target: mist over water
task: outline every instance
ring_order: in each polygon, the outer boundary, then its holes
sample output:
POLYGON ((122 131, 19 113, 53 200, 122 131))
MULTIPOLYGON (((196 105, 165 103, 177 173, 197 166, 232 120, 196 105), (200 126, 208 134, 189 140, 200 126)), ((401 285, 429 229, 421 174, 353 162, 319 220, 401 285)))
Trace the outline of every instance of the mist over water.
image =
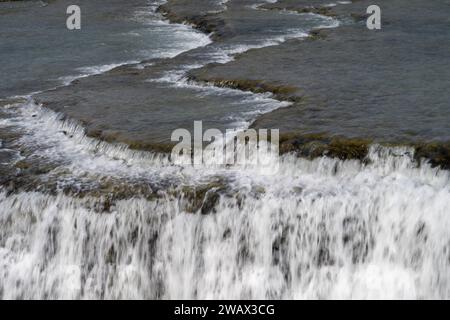
MULTIPOLYGON (((128 145, 101 141, 86 135, 86 130, 80 122, 40 106, 30 97, 2 99, 0 106, 0 299, 359 299, 378 298, 411 299, 450 298, 450 214, 450 171, 433 168, 425 161, 417 163, 413 148, 372 146, 365 161, 332 159, 325 157, 308 160, 289 154, 281 156, 278 172, 269 175, 271 167, 221 168, 177 166, 170 162, 167 155, 129 149, 128 145)), ((220 119, 227 118, 220 124, 244 128, 259 114, 288 105, 269 95, 259 95, 199 84, 186 79, 184 72, 210 62, 224 63, 233 59, 235 54, 252 48, 278 44, 292 37, 301 38, 315 25, 337 26, 333 19, 311 15, 300 20, 294 14, 288 24, 299 23, 299 29, 284 30, 283 20, 274 18, 271 26, 262 37, 257 31, 216 45, 206 36, 186 26, 166 23, 154 12, 156 3, 141 7, 142 1, 132 1, 128 17, 136 23, 116 40, 133 52, 148 50, 144 57, 123 52, 99 63, 80 57, 76 69, 55 66, 48 81, 60 85, 93 73, 102 73, 123 61, 151 59, 134 67, 138 68, 150 63, 159 68, 157 57, 166 59, 157 77, 149 77, 146 83, 174 96, 213 104, 208 110, 220 119), (128 40, 134 37, 143 37, 154 42, 128 40), (229 109, 218 111, 219 101, 229 109)), ((22 95, 42 88, 33 81, 22 87, 20 73, 11 72, 17 77, 5 91, 10 96, 17 94, 14 89, 20 86, 22 95)), ((225 1, 219 1, 224 10, 229 7, 225 1)), ((41 78, 41 74, 26 73, 31 77, 41 78)), ((121 7, 113 1, 112 12, 121 7)), ((2 75, 0 83, 8 82, 2 75)))

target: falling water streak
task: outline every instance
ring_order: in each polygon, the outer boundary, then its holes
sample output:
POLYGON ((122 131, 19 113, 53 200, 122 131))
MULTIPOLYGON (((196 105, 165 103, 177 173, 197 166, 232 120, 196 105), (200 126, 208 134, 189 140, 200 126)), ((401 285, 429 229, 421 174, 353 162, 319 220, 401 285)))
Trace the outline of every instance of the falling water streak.
MULTIPOLYGON (((450 183, 449 172, 414 163, 413 150, 406 148, 386 148, 373 145, 366 163, 325 158, 308 160, 285 154, 281 159, 279 170, 275 175, 264 175, 255 168, 237 169, 233 172, 232 193, 220 194, 212 204, 208 215, 202 215, 200 209, 192 213, 186 211, 186 202, 193 201, 182 194, 163 193, 155 200, 129 198, 115 202, 109 213, 100 213, 92 208, 103 199, 87 197, 81 198, 32 192, 17 192, 10 194, 5 190, 0 194, 0 292, 2 298, 213 298, 283 299, 298 298, 446 298, 450 296, 449 268, 450 242, 447 232, 449 227, 450 183)), ((157 167, 159 171, 184 170, 148 153, 131 153, 127 150, 85 137, 83 131, 72 123, 60 121, 48 110, 31 131, 36 133, 38 127, 50 134, 63 128, 72 135, 70 148, 83 151, 90 162, 105 161, 123 163, 124 159, 130 172, 140 166, 157 167)), ((86 159, 74 160, 72 166, 87 170, 82 164, 86 159)), ((64 154, 67 141, 62 140, 56 147, 64 154)), ((189 174, 208 176, 202 168, 189 174)))

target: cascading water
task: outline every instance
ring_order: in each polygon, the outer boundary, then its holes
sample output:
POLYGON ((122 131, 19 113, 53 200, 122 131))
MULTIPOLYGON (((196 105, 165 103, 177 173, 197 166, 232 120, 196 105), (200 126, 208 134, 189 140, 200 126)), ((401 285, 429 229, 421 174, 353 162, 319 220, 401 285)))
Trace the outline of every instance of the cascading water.
MULTIPOLYGON (((202 168, 182 168, 141 152, 137 158, 123 150, 100 153, 98 148, 87 147, 90 138, 76 137, 77 128, 73 127, 60 142, 59 151, 64 154, 63 144, 71 140, 85 155, 67 165, 75 175, 98 177, 95 167, 83 166, 88 156, 90 164, 99 161, 111 163, 100 167, 120 169, 124 164, 129 172, 139 172, 146 155, 148 175, 152 175, 151 166, 157 166, 162 180, 175 176, 192 189, 159 190, 155 197, 133 196, 113 201, 107 210, 97 210, 105 198, 75 194, 2 191, 0 198, 0 291, 2 298, 183 298, 218 299, 354 298, 448 298, 450 294, 448 270, 450 255, 449 220, 450 194, 449 172, 414 163, 411 150, 404 148, 387 148, 372 146, 366 164, 355 160, 347 161, 325 158, 308 160, 289 155, 282 156, 279 171, 274 175, 257 175, 258 170, 225 170, 221 173, 202 168), (197 197, 189 197, 189 191, 207 183, 205 193, 197 192, 197 197), (208 185, 209 181, 221 174, 228 179, 222 184, 208 185), (125 164, 121 157, 130 159, 125 164)), ((46 113, 37 116, 36 122, 42 121, 52 114, 46 113)), ((60 121, 60 127, 41 129, 50 130, 70 129, 60 121)), ((131 175, 120 178, 125 185, 132 179, 131 175)))

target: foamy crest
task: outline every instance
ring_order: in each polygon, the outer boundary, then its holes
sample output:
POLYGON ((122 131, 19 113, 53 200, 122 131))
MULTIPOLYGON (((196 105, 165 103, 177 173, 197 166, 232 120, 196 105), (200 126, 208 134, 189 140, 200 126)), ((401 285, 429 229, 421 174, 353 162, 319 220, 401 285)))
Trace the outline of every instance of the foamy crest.
POLYGON ((311 161, 290 156, 284 157, 279 175, 273 176, 256 175, 256 170, 236 173, 236 195, 220 195, 214 206, 214 214, 206 215, 186 213, 182 204, 186 199, 168 195, 154 200, 132 199, 117 201, 109 214, 98 214, 90 208, 100 199, 90 198, 76 199, 61 195, 53 196, 36 193, 0 194, 0 233, 2 241, 0 252, 0 288, 4 298, 113 298, 216 299, 393 298, 448 298, 450 294, 448 253, 450 249, 449 226, 450 185, 448 172, 432 169, 426 165, 419 167, 401 150, 382 149, 375 145, 370 154, 372 164, 323 158, 311 161))

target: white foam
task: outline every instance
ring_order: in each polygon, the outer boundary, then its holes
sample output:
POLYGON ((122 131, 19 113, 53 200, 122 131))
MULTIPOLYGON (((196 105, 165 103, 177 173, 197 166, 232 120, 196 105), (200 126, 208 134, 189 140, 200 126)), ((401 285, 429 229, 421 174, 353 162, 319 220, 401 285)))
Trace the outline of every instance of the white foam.
MULTIPOLYGON (((0 287, 4 298, 86 298, 255 299, 279 298, 284 299, 450 298, 450 277, 448 272, 450 183, 448 172, 414 164, 408 148, 389 149, 373 146, 369 156, 373 163, 364 165, 359 162, 322 158, 310 161, 285 155, 279 174, 272 176, 257 175, 257 170, 236 171, 236 197, 220 197, 215 213, 207 216, 183 212, 183 198, 164 196, 158 200, 129 199, 116 202, 108 214, 97 214, 90 208, 101 199, 90 198, 75 199, 62 195, 53 196, 36 193, 0 194, 0 233, 3 242, 0 251, 0 287), (254 185, 263 190, 254 195, 254 185)), ((201 175, 202 169, 194 174, 201 175)))
POLYGON ((75 75, 60 77, 59 80, 62 81, 63 85, 67 85, 71 84, 75 80, 87 77, 104 73, 109 71, 115 68, 123 65, 130 64, 138 63, 138 61, 128 61, 126 62, 118 63, 102 65, 86 67, 81 67, 75 70, 80 73, 75 75))
MULTIPOLYGON (((118 178, 125 186, 131 177, 142 181, 169 180, 175 177, 194 186, 218 177, 226 177, 233 192, 227 196, 220 195, 213 215, 194 214, 185 212, 187 199, 162 192, 160 198, 152 200, 129 198, 113 203, 110 214, 101 214, 93 209, 103 198, 74 198, 62 194, 50 195, 37 192, 0 193, 0 297, 4 299, 68 299, 72 298, 141 299, 300 299, 435 298, 450 299, 450 278, 448 257, 450 250, 450 214, 450 173, 424 163, 419 166, 414 160, 414 150, 406 147, 388 148, 372 145, 366 163, 355 160, 344 161, 322 157, 312 160, 303 159, 290 154, 282 156, 277 174, 267 175, 274 166, 219 169, 173 166, 165 156, 129 150, 126 146, 106 143, 85 136, 83 128, 71 121, 62 121, 59 115, 38 106, 31 101, 5 106, 4 110, 11 115, 0 123, 23 134, 15 145, 28 147, 36 161, 56 161, 75 177, 103 174, 118 178)), ((243 94, 244 98, 265 97, 243 94)))

